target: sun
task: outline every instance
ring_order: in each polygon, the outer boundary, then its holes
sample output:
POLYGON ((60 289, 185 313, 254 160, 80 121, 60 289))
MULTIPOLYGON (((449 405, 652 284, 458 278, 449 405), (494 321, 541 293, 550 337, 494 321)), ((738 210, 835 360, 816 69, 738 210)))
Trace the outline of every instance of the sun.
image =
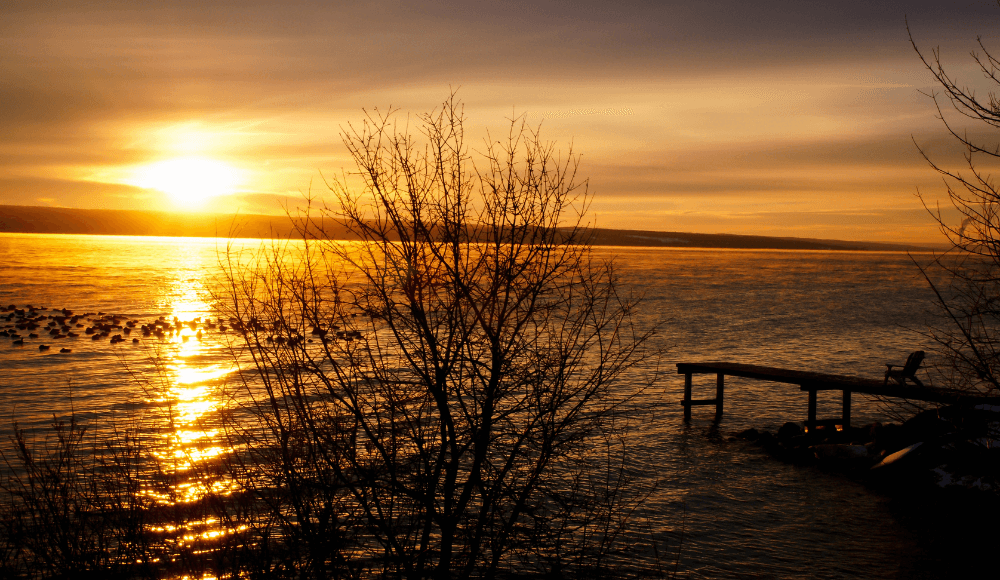
POLYGON ((221 161, 197 157, 186 157, 165 160, 141 167, 135 173, 132 181, 133 185, 166 193, 177 207, 183 209, 198 209, 211 197, 232 194, 242 181, 241 171, 221 161))

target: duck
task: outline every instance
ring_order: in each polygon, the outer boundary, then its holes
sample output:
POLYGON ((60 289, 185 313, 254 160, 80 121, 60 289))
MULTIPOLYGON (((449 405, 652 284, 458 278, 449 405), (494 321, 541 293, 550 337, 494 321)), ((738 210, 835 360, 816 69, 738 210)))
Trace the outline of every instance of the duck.
POLYGON ((46 351, 50 349, 50 346, 42 344, 40 344, 38 348, 40 352, 41 351, 46 351))
POLYGON ((60 351, 60 353, 64 353, 63 354, 72 352, 72 349, 66 348, 61 348, 60 351))

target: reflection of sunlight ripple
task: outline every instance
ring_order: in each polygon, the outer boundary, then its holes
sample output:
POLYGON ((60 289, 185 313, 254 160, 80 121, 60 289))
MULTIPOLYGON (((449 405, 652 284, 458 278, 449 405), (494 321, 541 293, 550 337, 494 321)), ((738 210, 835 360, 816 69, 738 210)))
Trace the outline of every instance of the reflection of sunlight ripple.
POLYGON ((151 531, 161 535, 166 544, 180 547, 198 541, 202 549, 212 547, 204 542, 220 541, 224 536, 238 532, 247 526, 228 527, 205 513, 206 506, 202 502, 212 495, 228 495, 236 491, 236 483, 230 478, 219 474, 214 465, 232 451, 221 427, 221 413, 226 404, 220 396, 223 382, 236 368, 223 362, 223 350, 209 324, 211 309, 199 272, 195 270, 179 270, 171 293, 172 312, 163 319, 169 323, 168 340, 160 354, 166 385, 152 396, 166 415, 160 447, 153 453, 165 485, 149 485, 141 493, 161 506, 184 507, 167 521, 151 527, 151 531))

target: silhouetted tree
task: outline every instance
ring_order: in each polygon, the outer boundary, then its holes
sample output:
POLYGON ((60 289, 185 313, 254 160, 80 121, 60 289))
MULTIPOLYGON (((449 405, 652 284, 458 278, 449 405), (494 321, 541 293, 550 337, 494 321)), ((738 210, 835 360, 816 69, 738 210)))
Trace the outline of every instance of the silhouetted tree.
MULTIPOLYGON (((958 220, 947 219, 938 206, 931 207, 921 198, 952 246, 951 250, 937 257, 934 262, 937 272, 924 271, 937 296, 938 303, 948 323, 932 331, 930 335, 942 348, 950 364, 943 367, 944 379, 949 385, 980 393, 992 393, 1000 387, 1000 193, 990 171, 1000 157, 1000 134, 970 133, 960 123, 970 119, 980 126, 989 129, 1000 129, 1000 104, 994 92, 978 93, 948 73, 942 63, 940 49, 933 49, 929 56, 919 49, 911 33, 910 40, 924 65, 934 76, 942 91, 929 93, 936 106, 939 118, 952 138, 964 151, 964 167, 950 167, 931 158, 923 148, 918 147, 930 166, 942 176, 951 205, 959 214, 958 220)), ((980 52, 972 52, 971 57, 987 81, 995 86, 1000 85, 999 62, 978 38, 980 52)))
POLYGON ((588 199, 586 181, 577 181, 578 156, 561 156, 521 119, 513 119, 502 140, 487 139, 475 156, 464 143, 462 108, 453 95, 436 111, 419 116, 419 136, 397 129, 395 112, 369 114, 359 127, 349 126, 342 138, 358 169, 327 183, 334 203, 298 216, 302 240, 277 244, 254 256, 228 255, 228 295, 224 299, 242 335, 255 373, 247 374, 240 412, 248 415, 233 424, 235 474, 245 493, 257 499, 275 532, 269 545, 275 567, 311 576, 491 577, 530 572, 569 576, 629 574, 636 562, 618 558, 627 521, 643 492, 632 485, 625 435, 624 407, 640 389, 639 378, 624 375, 646 356, 642 348, 650 332, 634 329, 629 315, 636 302, 622 293, 612 264, 592 257, 582 222, 588 199), (347 228, 359 241, 330 241, 324 233, 333 226, 347 228))

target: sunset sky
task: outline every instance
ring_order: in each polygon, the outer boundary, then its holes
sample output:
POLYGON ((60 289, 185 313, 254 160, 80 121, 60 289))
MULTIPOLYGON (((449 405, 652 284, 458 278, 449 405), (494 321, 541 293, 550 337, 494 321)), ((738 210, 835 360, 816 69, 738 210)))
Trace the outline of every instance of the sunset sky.
POLYGON ((590 178, 593 218, 600 227, 915 242, 940 242, 940 235, 916 196, 918 189, 930 203, 946 202, 943 186, 919 155, 911 137, 939 159, 954 159, 954 152, 927 96, 934 82, 909 44, 904 16, 922 50, 940 46, 948 70, 963 83, 988 90, 969 57, 978 36, 1000 52, 1000 10, 993 2, 811 1, 593 2, 231 2, 161 0, 154 2, 0 2, 0 203, 73 207, 277 213, 300 202, 302 192, 322 193, 320 177, 350 166, 338 133, 362 117, 362 108, 420 113, 432 109, 456 87, 465 107, 469 144, 476 145, 488 127, 498 131, 513 112, 542 125, 542 136, 582 154, 581 172, 590 178))

